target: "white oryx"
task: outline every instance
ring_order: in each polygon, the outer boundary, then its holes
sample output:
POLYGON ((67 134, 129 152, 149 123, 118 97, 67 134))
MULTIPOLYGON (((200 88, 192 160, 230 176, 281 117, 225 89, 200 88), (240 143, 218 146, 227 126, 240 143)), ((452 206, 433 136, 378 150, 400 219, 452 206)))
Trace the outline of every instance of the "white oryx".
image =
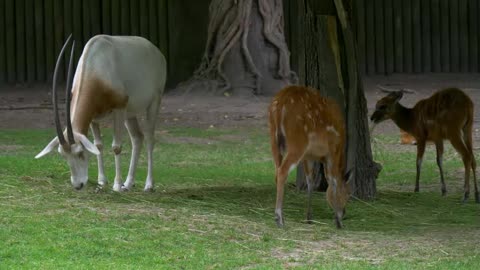
MULTIPOLYGON (((67 130, 63 132, 60 125, 56 93, 56 79, 61 58, 71 36, 66 41, 57 60, 53 81, 53 100, 57 135, 35 158, 40 158, 49 153, 58 146, 58 152, 66 159, 71 171, 71 181, 74 189, 81 189, 88 182, 88 158, 90 153, 96 155, 98 159, 98 184, 103 187, 108 183, 105 176, 102 152, 102 142, 98 120, 103 117, 111 114, 113 118, 113 126, 114 130, 112 148, 115 155, 115 165, 116 173, 113 187, 113 191, 130 190, 134 184, 135 173, 144 137, 139 124, 137 117, 146 111, 145 132, 148 160, 148 171, 144 190, 149 191, 153 189, 153 162, 154 132, 157 113, 165 86, 167 69, 165 58, 158 48, 142 37, 97 35, 88 41, 79 60, 74 78, 71 92, 72 98, 70 107, 70 96, 69 83, 73 57, 70 58, 66 93, 67 130), (132 151, 128 175, 124 184, 122 185, 120 162, 121 145, 124 132, 124 123, 130 136, 132 145, 132 151), (94 145, 87 137, 89 125, 94 137, 94 145), (67 133, 67 140, 63 136, 67 133)), ((73 43, 71 52, 73 56, 74 47, 73 43)))

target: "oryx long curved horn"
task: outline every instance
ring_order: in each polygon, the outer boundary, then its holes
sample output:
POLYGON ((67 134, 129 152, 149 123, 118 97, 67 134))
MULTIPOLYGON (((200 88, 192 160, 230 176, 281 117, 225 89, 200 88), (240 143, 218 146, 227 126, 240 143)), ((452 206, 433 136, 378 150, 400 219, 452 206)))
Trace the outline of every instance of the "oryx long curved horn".
POLYGON ((71 145, 75 143, 74 138, 71 120, 70 116, 71 110, 70 112, 71 98, 71 88, 73 76, 72 75, 74 53, 75 45, 75 41, 73 41, 71 50, 69 63, 68 70, 66 88, 66 107, 67 129, 67 136, 69 144, 71 145))
POLYGON ((56 64, 54 71, 53 80, 52 99, 55 117, 55 124, 57 135, 59 142, 62 146, 67 146, 66 141, 61 128, 58 109, 57 98, 56 88, 58 71, 62 57, 64 53, 65 49, 69 42, 72 36, 72 34, 70 34, 63 46, 59 54, 57 59, 56 64))

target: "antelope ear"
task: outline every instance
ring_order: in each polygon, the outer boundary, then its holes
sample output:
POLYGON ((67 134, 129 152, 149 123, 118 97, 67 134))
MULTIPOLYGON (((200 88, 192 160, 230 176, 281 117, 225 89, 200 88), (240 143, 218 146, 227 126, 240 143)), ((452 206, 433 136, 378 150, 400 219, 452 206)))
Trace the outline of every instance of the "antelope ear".
POLYGON ((78 140, 85 148, 86 150, 95 155, 99 155, 100 153, 99 149, 92 143, 89 140, 86 136, 82 134, 76 133, 75 136, 78 140))
POLYGON ((403 93, 405 92, 402 91, 396 91, 392 93, 393 97, 395 98, 395 102, 397 102, 403 97, 403 93))
POLYGON ((59 141, 58 137, 55 137, 40 153, 35 156, 36 159, 38 159, 44 156, 49 153, 53 150, 59 145, 59 141))

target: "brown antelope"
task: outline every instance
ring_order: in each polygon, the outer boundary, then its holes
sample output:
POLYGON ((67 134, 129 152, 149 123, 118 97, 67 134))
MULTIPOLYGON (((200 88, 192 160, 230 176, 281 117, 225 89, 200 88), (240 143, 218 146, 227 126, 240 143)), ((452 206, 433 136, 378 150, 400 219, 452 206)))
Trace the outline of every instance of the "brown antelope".
POLYGON ((308 189, 307 214, 307 221, 312 221, 312 213, 311 202, 313 185, 312 181, 313 161, 320 161, 325 164, 325 174, 328 182, 327 201, 335 213, 336 227, 341 228, 346 205, 350 195, 349 185, 344 181, 346 176, 345 171, 345 125, 341 109, 336 102, 319 94, 317 90, 300 86, 288 86, 279 92, 274 98, 269 108, 269 119, 271 147, 276 170, 276 181, 277 195, 275 212, 277 226, 284 227, 283 207, 284 187, 289 173, 302 161, 306 177, 308 189))
POLYGON ((415 192, 419 192, 419 182, 422 160, 427 141, 431 141, 435 143, 437 155, 437 163, 440 173, 442 195, 446 195, 446 189, 443 172, 442 163, 442 157, 444 149, 443 140, 448 139, 461 156, 465 167, 464 190, 463 203, 468 199, 470 190, 470 170, 473 170, 473 177, 475 192, 475 201, 480 204, 479 192, 478 194, 476 175, 476 163, 473 152, 472 143, 472 130, 474 105, 471 99, 462 91, 456 88, 448 88, 437 92, 430 97, 419 101, 413 108, 407 108, 401 105, 399 102, 403 95, 403 91, 393 91, 378 101, 374 112, 371 117, 371 121, 377 124, 385 120, 390 119, 399 127, 415 137, 417 144, 416 181, 415 188, 415 192))
POLYGON ((145 135, 147 148, 148 166, 147 176, 144 191, 153 190, 153 162, 154 132, 157 112, 160 104, 166 80, 166 60, 158 48, 144 38, 131 36, 116 36, 98 35, 88 41, 79 60, 72 87, 72 101, 70 107, 70 92, 68 84, 70 78, 71 62, 67 78, 67 127, 66 132, 62 132, 59 119, 56 92, 56 79, 62 56, 71 36, 67 39, 58 58, 54 73, 53 86, 53 100, 55 115, 55 122, 57 135, 35 158, 39 158, 49 153, 58 146, 58 152, 66 159, 71 171, 71 181, 74 188, 81 189, 88 181, 88 161, 89 153, 97 155, 98 163, 98 184, 103 187, 107 182, 104 172, 102 153, 102 142, 98 120, 108 115, 113 115, 113 127, 114 131, 112 149, 115 155, 115 165, 116 173, 113 187, 114 191, 129 190, 134 184, 135 173, 142 144, 144 137, 137 119, 141 114, 146 113, 146 122, 145 135), (126 182, 122 185, 120 158, 122 140, 124 133, 123 124, 127 128, 132 144, 132 151, 129 170, 126 182), (94 145, 87 137, 89 125, 94 137, 94 145), (63 134, 67 133, 67 140, 63 134))

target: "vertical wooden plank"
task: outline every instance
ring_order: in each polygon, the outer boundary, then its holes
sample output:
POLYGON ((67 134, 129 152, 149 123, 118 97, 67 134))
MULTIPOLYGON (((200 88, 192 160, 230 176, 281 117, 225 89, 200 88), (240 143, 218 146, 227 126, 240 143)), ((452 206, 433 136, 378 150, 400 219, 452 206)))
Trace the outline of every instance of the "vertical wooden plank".
POLYGON ((460 72, 469 72, 469 38, 468 33, 469 35, 468 14, 468 0, 461 0, 458 2, 459 6, 459 32, 460 38, 459 36, 460 50, 460 72))
POLYGON ((25 27, 26 47, 26 62, 27 80, 29 84, 34 83, 36 75, 35 66, 36 59, 35 55, 36 53, 35 49, 36 45, 35 34, 34 6, 34 0, 25 0, 25 23, 26 29, 25 27))
POLYGON ((149 14, 149 38, 150 40, 153 44, 158 45, 158 33, 157 20, 157 16, 160 16, 156 13, 157 11, 157 0, 149 0, 148 6, 149 14))
MULTIPOLYGON (((64 16, 64 40, 66 40, 69 35, 72 34, 73 36, 73 3, 71 3, 75 0, 64 0, 64 6, 63 4, 64 12, 63 10, 64 16)), ((68 66, 70 59, 70 54, 68 51, 64 56, 65 61, 64 62, 64 68, 65 72, 64 74, 65 78, 66 78, 68 70, 68 66)), ((72 39, 75 40, 74 38, 72 35, 72 39)))
POLYGON ((0 0, 0 84, 2 84, 7 81, 6 80, 7 69, 6 66, 6 29, 5 25, 6 23, 4 15, 5 13, 5 0, 0 0))
POLYGON ((76 1, 74 0, 64 0, 64 35, 65 39, 71 34, 73 33, 73 1, 76 1))
POLYGON ((16 63, 15 59, 16 51, 15 28, 15 0, 5 0, 5 11, 4 16, 5 16, 6 40, 6 55, 7 81, 10 83, 14 83, 16 80, 16 63))
POLYGON ((432 8, 429 0, 421 1, 421 26, 422 60, 422 72, 432 72, 432 59, 431 55, 432 49, 432 41, 431 43, 432 35, 432 29, 431 22, 432 18, 431 14, 432 8))
POLYGON ((35 48, 36 52, 36 61, 35 59, 36 67, 36 80, 40 82, 45 82, 46 80, 45 45, 44 22, 44 13, 43 0, 34 0, 35 32, 36 44, 35 48))
POLYGON ((367 34, 366 36, 367 58, 367 74, 375 74, 376 70, 376 60, 375 56, 376 49, 375 44, 376 46, 375 37, 375 2, 371 0, 366 2, 366 30, 367 34))
POLYGON ((170 61, 168 61, 170 59, 169 54, 169 41, 168 24, 169 18, 168 14, 169 4, 168 0, 160 0, 157 7, 158 9, 157 15, 158 17, 158 21, 159 41, 158 46, 167 59, 168 64, 170 71, 170 61))
POLYGON ((82 3, 82 22, 83 38, 85 45, 91 37, 91 20, 90 5, 90 1, 88 0, 83 0, 82 3))
POLYGON ((449 0, 441 0, 440 10, 441 34, 441 50, 442 72, 450 72, 450 36, 449 29, 450 31, 449 25, 450 27, 449 20, 450 16, 449 7, 449 0))
POLYGON ((102 20, 101 17, 101 2, 103 1, 94 0, 90 0, 90 27, 91 31, 90 36, 92 37, 101 33, 102 20))
POLYGON ((478 0, 469 0, 468 4, 469 4, 468 11, 469 9, 469 60, 470 58, 469 65, 469 72, 479 72, 478 61, 479 56, 478 51, 478 32, 479 30, 477 21, 480 21, 478 18, 479 14, 478 5, 478 0))
POLYGON ((74 56, 75 63, 78 63, 78 61, 80 57, 84 43, 83 34, 83 24, 82 7, 83 5, 82 0, 73 0, 73 38, 75 39, 76 43, 76 48, 74 56))
MULTIPOLYGON (((64 16, 63 1, 61 0, 54 0, 54 28, 55 50, 55 57, 58 57, 65 40, 64 37, 64 16)), ((60 73, 58 77, 59 81, 63 81, 64 77, 65 68, 62 68, 60 73)))
POLYGON ((128 34, 138 36, 140 33, 140 29, 139 22, 140 18, 139 9, 139 0, 130 0, 130 33, 128 34))
MULTIPOLYGON (((476 16, 477 24, 477 28, 480 32, 480 4, 478 1, 477 4, 476 16)), ((479 61, 478 59, 479 64, 478 69, 480 72, 480 47, 478 49, 479 61)), ((480 33, 477 32, 478 43, 479 45, 480 46, 480 33)))
POLYGON ((118 0, 121 1, 121 17, 120 22, 121 20, 121 34, 126 35, 130 34, 131 33, 130 28, 130 4, 129 0, 118 0))
POLYGON ((54 35, 54 23, 53 16, 54 18, 53 5, 53 0, 44 0, 45 24, 45 51, 46 71, 47 81, 50 82, 52 81, 53 72, 55 63, 55 59, 54 52, 55 54, 54 35))
POLYGON ((111 19, 112 35, 117 35, 121 34, 121 25, 120 21, 121 17, 121 9, 120 0, 113 0, 111 3, 111 19))
POLYGON ((394 3, 394 40, 395 48, 394 52, 395 56, 395 72, 399 73, 404 72, 403 55, 403 25, 402 18, 403 14, 402 9, 402 0, 394 0, 393 5, 394 3))
POLYGON ((140 7, 140 11, 139 15, 140 19, 140 35, 148 39, 149 37, 149 20, 148 15, 149 17, 148 4, 148 0, 141 0, 139 1, 140 7))
POLYGON ((450 22, 450 63, 452 72, 459 72, 460 68, 459 69, 460 64, 459 39, 459 5, 458 0, 449 0, 450 22))
POLYGON ((169 80, 168 85, 173 86, 180 82, 189 78, 197 67, 201 60, 207 36, 208 20, 208 13, 210 0, 198 0, 194 1, 168 1, 168 25, 175 27, 168 27, 169 49, 169 59, 173 59, 169 63, 169 80))
POLYGON ((421 32, 422 28, 421 27, 420 2, 421 1, 414 1, 416 0, 412 1, 412 16, 413 44, 413 71, 416 73, 420 73, 422 69, 422 64, 421 43, 422 39, 421 32))
POLYGON ((385 16, 384 14, 385 22, 385 52, 386 74, 392 74, 394 71, 395 58, 394 57, 394 19, 393 4, 393 0, 385 0, 385 16))
POLYGON ((395 64, 395 72, 403 72, 403 34, 402 11, 402 0, 393 0, 393 4, 394 32, 394 42, 395 46, 394 50, 395 64))
MULTIPOLYGON (((102 27, 101 32, 105 34, 111 35, 112 33, 112 29, 111 4, 112 6, 111 0, 103 0, 102 2, 101 0, 102 8, 101 6, 102 12, 102 27)), ((117 2, 117 0, 113 0, 116 2, 117 2)))
MULTIPOLYGON (((365 0, 355 0, 356 5, 357 23, 357 40, 358 54, 359 70, 361 74, 365 74, 367 69, 366 68, 366 35, 365 18, 366 20, 365 13, 365 0)), ((296 16, 291 16, 294 17, 296 16)))
POLYGON ((442 60, 441 62, 442 57, 441 36, 442 38, 441 31, 440 0, 431 0, 430 5, 431 3, 431 27, 432 33, 431 31, 432 38, 431 36, 432 44, 432 72, 442 72, 442 60))
POLYGON ((412 27, 413 29, 412 20, 412 0, 402 0, 403 4, 403 34, 404 48, 403 46, 404 62, 404 72, 412 73, 413 69, 413 40, 412 27))
POLYGON ((374 6, 375 14, 374 16, 375 20, 375 54, 376 74, 385 74, 385 35, 384 30, 385 32, 384 25, 385 24, 384 17, 384 0, 375 0, 375 8, 374 6))
POLYGON ((25 55, 26 51, 25 30, 25 0, 15 0, 15 27, 16 49, 16 78, 17 82, 22 83, 26 82, 26 59, 25 55))

